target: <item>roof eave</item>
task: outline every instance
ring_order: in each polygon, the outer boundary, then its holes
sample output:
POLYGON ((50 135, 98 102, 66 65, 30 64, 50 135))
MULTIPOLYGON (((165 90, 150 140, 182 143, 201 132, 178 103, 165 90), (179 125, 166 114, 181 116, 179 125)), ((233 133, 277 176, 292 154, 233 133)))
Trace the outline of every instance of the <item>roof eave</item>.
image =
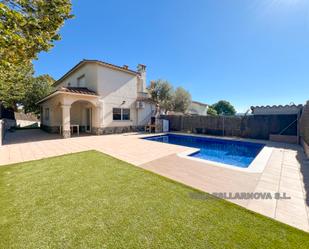
POLYGON ((36 103, 38 105, 55 96, 60 94, 75 95, 82 96, 93 97, 97 98, 98 96, 99 95, 89 94, 76 93, 61 91, 58 90, 45 97, 36 103))
POLYGON ((196 101, 191 101, 191 103, 194 103, 199 105, 208 107, 209 105, 208 104, 196 101))
POLYGON ((140 75, 140 73, 132 70, 127 69, 111 64, 102 61, 96 60, 82 60, 72 68, 58 80, 53 83, 52 86, 56 86, 62 82, 62 81, 68 77, 79 68, 85 64, 89 63, 93 63, 111 68, 133 75, 140 75))

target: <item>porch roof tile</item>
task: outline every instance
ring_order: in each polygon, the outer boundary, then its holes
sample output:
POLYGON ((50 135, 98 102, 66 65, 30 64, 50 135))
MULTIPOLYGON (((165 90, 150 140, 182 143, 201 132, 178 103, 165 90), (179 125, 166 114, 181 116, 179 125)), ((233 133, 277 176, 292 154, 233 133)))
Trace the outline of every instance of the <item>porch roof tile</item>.
POLYGON ((65 92, 75 93, 82 94, 93 95, 97 95, 97 93, 96 92, 89 89, 85 87, 62 87, 58 89, 58 91, 65 92))
POLYGON ((36 103, 37 104, 39 104, 52 97, 56 94, 59 93, 69 93, 85 95, 89 95, 98 96, 98 95, 96 92, 85 87, 60 87, 46 96, 36 103))

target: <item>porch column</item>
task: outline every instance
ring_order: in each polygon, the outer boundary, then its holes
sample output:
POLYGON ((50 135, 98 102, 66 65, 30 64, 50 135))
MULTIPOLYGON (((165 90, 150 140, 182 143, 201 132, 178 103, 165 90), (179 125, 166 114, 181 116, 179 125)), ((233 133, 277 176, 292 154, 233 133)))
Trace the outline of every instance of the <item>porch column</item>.
POLYGON ((70 110, 71 106, 69 105, 63 105, 61 106, 62 110, 62 132, 63 138, 69 138, 71 137, 70 122, 70 110))
POLYGON ((98 113, 98 125, 99 127, 103 127, 103 101, 100 101, 97 109, 98 113))
POLYGON ((95 114, 94 121, 93 125, 95 129, 95 134, 98 135, 102 134, 103 122, 103 101, 99 101, 97 105, 95 107, 95 114))

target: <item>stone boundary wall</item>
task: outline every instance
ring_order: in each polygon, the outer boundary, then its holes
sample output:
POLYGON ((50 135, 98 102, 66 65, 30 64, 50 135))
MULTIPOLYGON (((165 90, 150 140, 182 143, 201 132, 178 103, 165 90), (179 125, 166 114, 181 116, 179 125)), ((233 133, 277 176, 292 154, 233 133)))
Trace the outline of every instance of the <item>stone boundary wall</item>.
POLYGON ((303 108, 302 115, 300 121, 300 132, 301 142, 306 153, 309 158, 309 101, 307 101, 307 103, 303 108))
POLYGON ((132 132, 139 132, 144 131, 144 126, 124 126, 120 127, 110 127, 98 128, 92 127, 92 134, 101 135, 114 134, 118 134, 132 132))
POLYGON ((282 135, 293 136, 297 136, 297 122, 292 122, 297 119, 297 115, 259 115, 237 116, 224 116, 226 117, 218 116, 213 117, 211 116, 189 116, 165 115, 161 117, 170 121, 170 131, 177 131, 190 132, 200 134, 206 134, 220 136, 232 136, 259 139, 269 139, 270 134, 278 134, 292 123, 293 123, 282 135))

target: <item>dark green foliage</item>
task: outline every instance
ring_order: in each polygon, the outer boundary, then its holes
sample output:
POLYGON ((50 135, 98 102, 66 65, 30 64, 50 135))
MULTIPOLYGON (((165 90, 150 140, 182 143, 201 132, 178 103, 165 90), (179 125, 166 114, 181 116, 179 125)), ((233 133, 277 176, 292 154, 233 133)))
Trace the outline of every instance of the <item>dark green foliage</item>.
POLYGON ((236 111, 233 105, 232 106, 230 102, 224 100, 220 100, 220 101, 212 105, 211 107, 216 110, 217 114, 222 115, 235 115, 236 113, 236 111))
POLYGON ((185 113, 188 109, 191 103, 191 97, 190 93, 183 88, 182 87, 178 87, 175 92, 174 94, 173 103, 173 111, 185 113))
POLYGON ((209 107, 207 111, 207 114, 210 116, 217 116, 218 114, 216 110, 210 106, 209 107))
POLYGON ((23 100, 22 99, 22 104, 26 113, 29 112, 39 113, 39 107, 36 103, 51 92, 52 90, 52 85, 55 81, 51 76, 47 75, 43 75, 36 77, 32 78, 30 85, 26 94, 23 100))

